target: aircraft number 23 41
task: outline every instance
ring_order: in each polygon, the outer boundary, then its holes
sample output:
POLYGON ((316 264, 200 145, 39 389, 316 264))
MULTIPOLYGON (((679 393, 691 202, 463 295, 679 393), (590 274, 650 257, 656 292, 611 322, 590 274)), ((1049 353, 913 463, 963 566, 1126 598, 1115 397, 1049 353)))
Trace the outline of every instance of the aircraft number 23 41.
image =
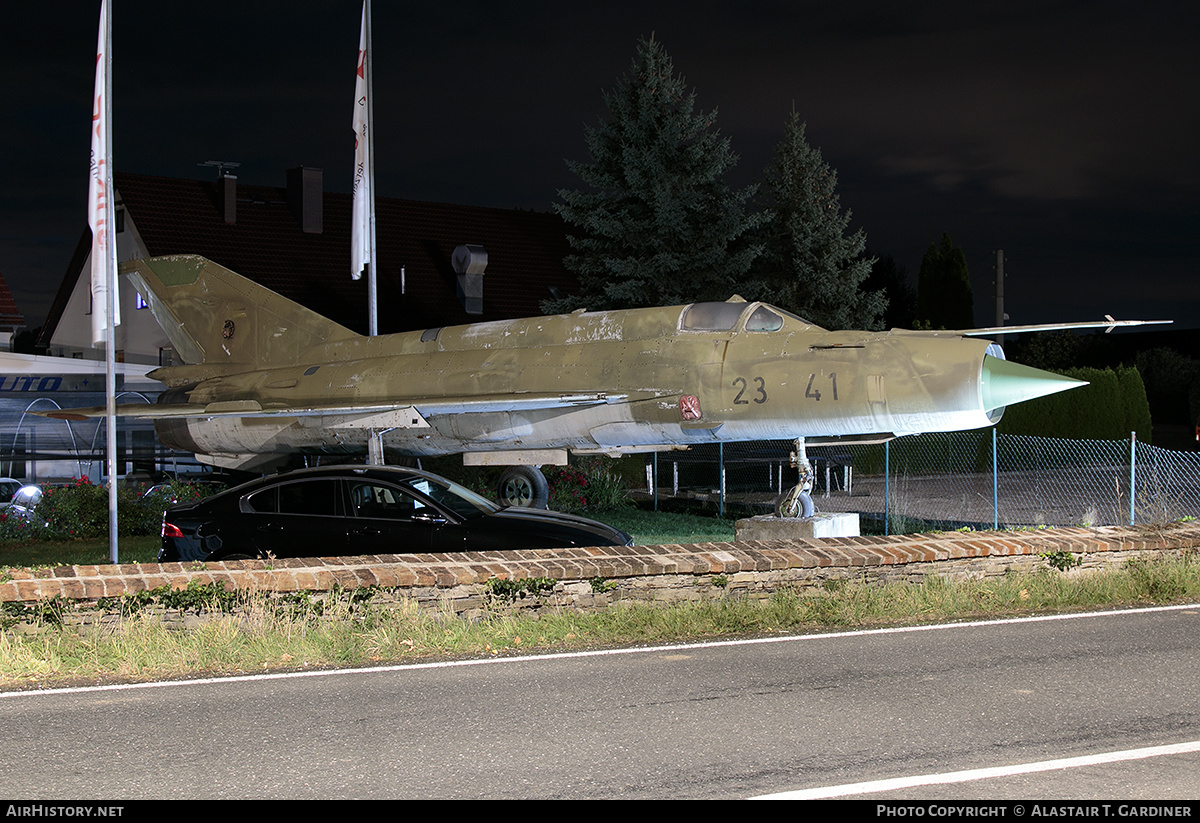
MULTIPOLYGON (((737 377, 732 382, 732 386, 738 390, 733 402, 734 405, 763 404, 767 402, 769 398, 765 388, 765 379, 760 376, 754 376, 749 381, 743 377, 737 377)), ((804 396, 815 401, 821 401, 823 394, 816 380, 817 376, 814 372, 809 377, 804 396)), ((829 386, 828 390, 832 392, 832 400, 838 400, 837 379, 836 372, 828 374, 829 386)))

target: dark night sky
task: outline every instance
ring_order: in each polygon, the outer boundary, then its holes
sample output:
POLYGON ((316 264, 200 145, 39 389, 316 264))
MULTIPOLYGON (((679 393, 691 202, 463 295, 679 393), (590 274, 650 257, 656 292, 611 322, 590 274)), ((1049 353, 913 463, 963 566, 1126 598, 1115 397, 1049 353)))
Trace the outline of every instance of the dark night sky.
MULTIPOLYGON (((994 249, 1006 250, 1006 307, 1013 323, 1093 319, 1107 312, 1122 318, 1174 318, 1178 327, 1200 327, 1200 196, 1199 13, 1187 2, 823 2, 410 2, 374 0, 377 185, 381 196, 549 211, 558 189, 578 186, 563 159, 587 160, 582 128, 603 115, 601 93, 629 68, 639 37, 656 34, 706 110, 719 109, 717 124, 742 159, 729 180, 735 186, 755 181, 770 160, 793 105, 807 124, 809 139, 839 173, 839 196, 876 255, 892 254, 914 280, 924 250, 945 232, 968 253, 979 325, 992 325, 994 249)), ((238 161, 241 182, 283 186, 286 167, 323 167, 328 191, 351 187, 353 83, 361 0, 269 2, 110 0, 114 5, 114 166, 120 171, 206 179, 214 173, 196 164, 209 160, 238 161)), ((52 4, 5 3, 0 13, 0 160, 0 268, 31 324, 40 323, 84 227, 92 87, 99 0, 66 0, 52 4)))

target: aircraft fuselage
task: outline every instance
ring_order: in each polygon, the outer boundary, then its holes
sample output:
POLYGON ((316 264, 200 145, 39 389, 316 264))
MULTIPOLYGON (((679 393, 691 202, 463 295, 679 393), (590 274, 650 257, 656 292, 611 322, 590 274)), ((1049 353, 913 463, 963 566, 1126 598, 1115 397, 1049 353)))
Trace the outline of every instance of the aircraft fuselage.
MULTIPOLYGON (((123 407, 122 414, 154 418, 163 444, 195 453, 203 461, 232 468, 262 469, 300 454, 429 456, 462 453, 468 462, 519 464, 565 463, 569 452, 615 454, 675 449, 705 442, 828 438, 878 440, 911 433, 964 430, 996 422, 1006 405, 1079 385, 1077 381, 1004 361, 999 347, 961 332, 827 331, 768 304, 731 301, 517 319, 369 337, 357 334, 203 257, 181 255, 122 264, 185 364, 150 373, 168 387, 156 407, 123 407)), ((72 409, 45 413, 69 419, 103 415, 104 409, 72 409)))
POLYGON ((167 444, 204 454, 281 452, 362 453, 371 431, 382 431, 385 449, 411 455, 552 450, 616 453, 685 446, 707 441, 880 436, 977 428, 999 418, 981 405, 981 374, 989 343, 952 334, 893 332, 828 332, 764 304, 726 303, 541 317, 341 341, 313 348, 298 365, 245 372, 198 384, 188 395, 192 405, 247 400, 279 416, 190 418, 160 421, 160 434, 167 444), (410 399, 416 416, 360 415, 288 415, 288 410, 318 408, 334 396, 366 407, 410 399), (695 318, 701 307, 710 307, 724 318, 695 318))

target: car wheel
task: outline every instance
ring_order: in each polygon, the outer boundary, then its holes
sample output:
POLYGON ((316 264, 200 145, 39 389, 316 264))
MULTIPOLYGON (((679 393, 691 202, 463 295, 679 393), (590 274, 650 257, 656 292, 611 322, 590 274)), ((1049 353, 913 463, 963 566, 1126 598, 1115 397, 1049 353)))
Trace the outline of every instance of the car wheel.
POLYGON ((543 509, 547 508, 549 491, 546 479, 539 468, 531 466, 514 466, 506 469, 500 478, 498 496, 502 505, 543 509))

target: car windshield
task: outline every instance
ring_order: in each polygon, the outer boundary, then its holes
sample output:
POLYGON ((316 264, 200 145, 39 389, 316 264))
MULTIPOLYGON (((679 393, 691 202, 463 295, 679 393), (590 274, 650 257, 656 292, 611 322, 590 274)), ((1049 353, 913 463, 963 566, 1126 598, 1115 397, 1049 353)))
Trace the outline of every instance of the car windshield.
POLYGON ((403 483, 418 494, 429 499, 441 507, 462 518, 468 519, 499 511, 499 506, 467 488, 451 482, 422 477, 414 477, 403 483))

